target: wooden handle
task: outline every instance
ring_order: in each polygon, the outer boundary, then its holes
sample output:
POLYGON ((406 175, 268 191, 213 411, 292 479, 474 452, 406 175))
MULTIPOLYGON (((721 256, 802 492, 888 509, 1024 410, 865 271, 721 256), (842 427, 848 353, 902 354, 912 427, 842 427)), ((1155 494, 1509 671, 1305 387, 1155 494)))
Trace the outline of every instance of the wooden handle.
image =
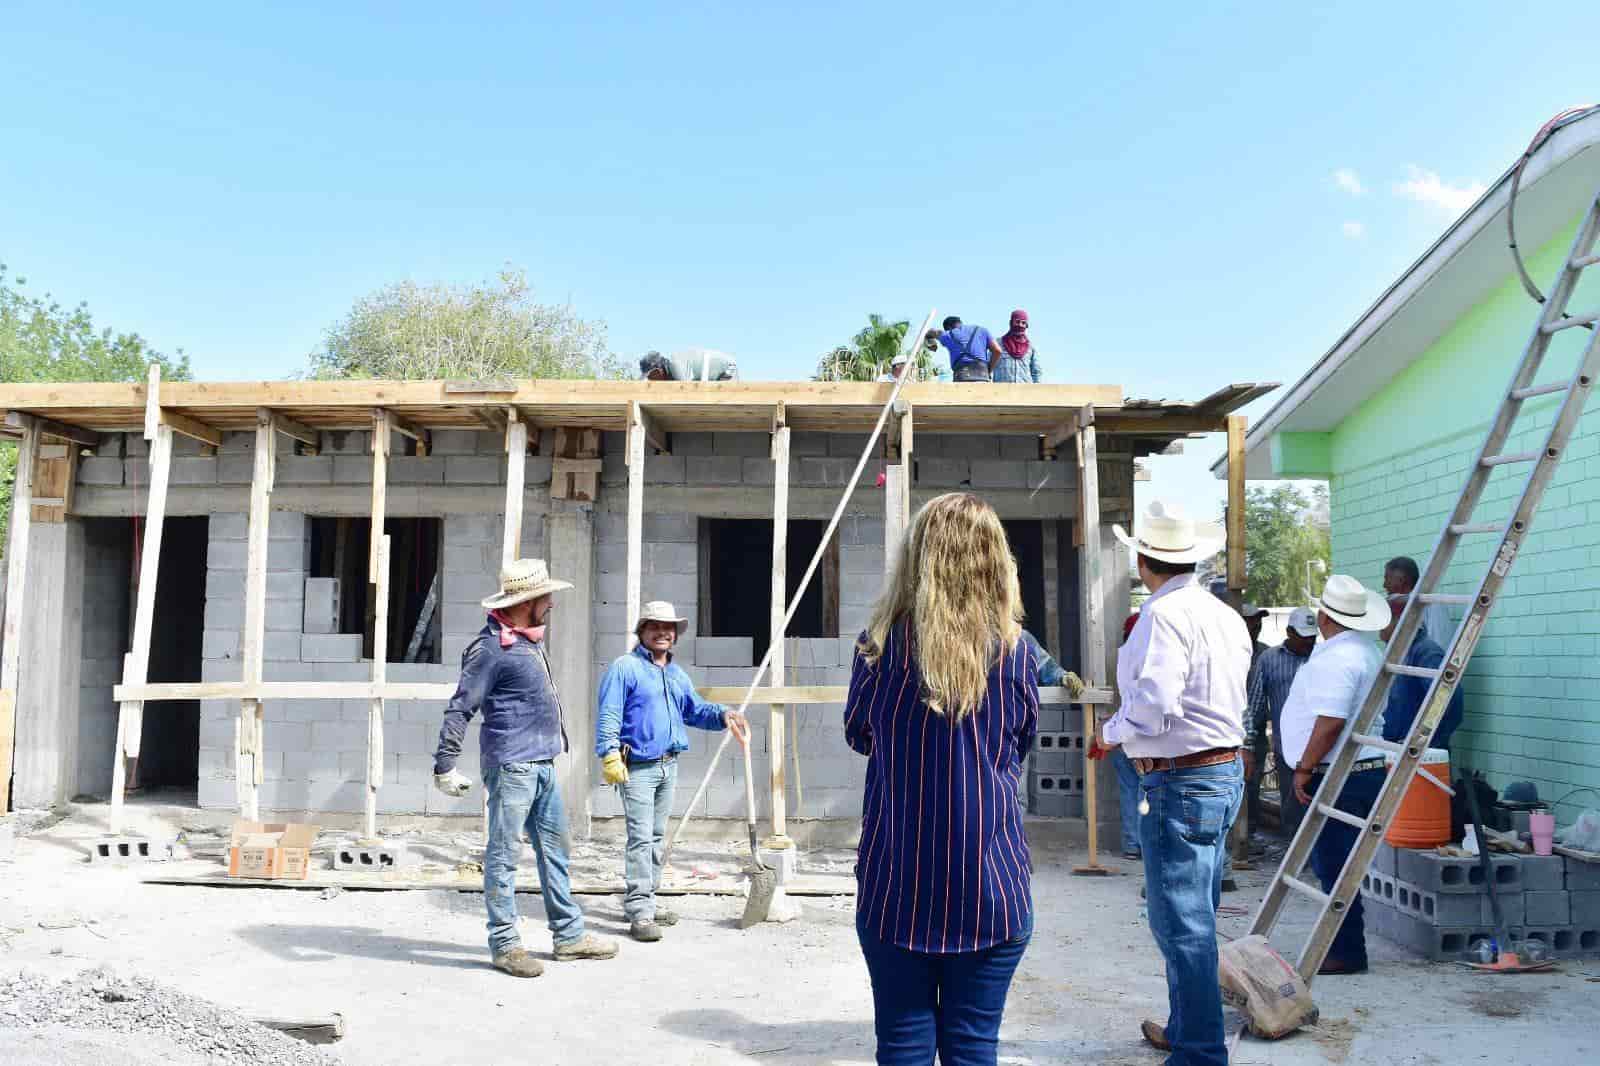
POLYGON ((747 821, 750 826, 755 826, 757 821, 754 791, 751 750, 749 743, 742 743, 744 770, 744 780, 747 808, 747 821))

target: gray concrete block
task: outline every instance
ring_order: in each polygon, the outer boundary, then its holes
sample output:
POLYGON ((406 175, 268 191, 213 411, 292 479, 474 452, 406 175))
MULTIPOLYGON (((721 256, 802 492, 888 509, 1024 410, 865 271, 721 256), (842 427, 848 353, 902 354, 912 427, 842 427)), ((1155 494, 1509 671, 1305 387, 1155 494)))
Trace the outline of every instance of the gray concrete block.
POLYGON ((427 723, 401 722, 385 724, 385 743, 387 751, 405 755, 430 756, 436 751, 438 733, 437 729, 430 729, 427 723))
MULTIPOLYGON (((643 541, 654 542, 698 543, 698 520, 696 516, 683 514, 646 514, 643 519, 643 541)), ((621 527, 621 537, 626 537, 625 516, 617 514, 616 518, 624 523, 621 527)))
POLYGON ((790 451, 792 456, 825 456, 829 454, 829 435, 824 432, 791 430, 790 451))
POLYGON ((101 457, 89 457, 80 459, 77 478, 79 484, 102 486, 119 486, 124 484, 124 462, 121 458, 101 457))
POLYGON ((281 703, 286 721, 305 723, 335 720, 338 715, 338 701, 316 699, 285 700, 281 703))
POLYGON ((1022 463, 1008 460, 973 460, 971 463, 970 478, 973 488, 1007 488, 1018 489, 1026 487, 1025 471, 1022 463))
POLYGON ((226 630, 206 629, 203 634, 202 647, 203 659, 229 659, 237 657, 239 649, 240 633, 236 630, 226 630))
POLYGON ((1391 878, 1397 875, 1397 863, 1396 850, 1392 845, 1386 843, 1380 843, 1369 869, 1391 878))
POLYGON ((473 544, 492 544, 498 550, 503 532, 503 514, 457 514, 444 517, 444 539, 447 546, 473 544))
POLYGON ((269 571, 266 585, 268 600, 287 600, 302 601, 304 593, 304 571, 298 568, 292 570, 278 571, 269 571))
MULTIPOLYGON (((1477 858, 1458 858, 1441 856, 1434 852, 1405 849, 1397 852, 1397 877, 1425 892, 1450 893, 1483 893, 1483 875, 1477 858)), ((1521 891, 1520 868, 1513 856, 1490 856, 1497 887, 1505 891, 1521 891)))
POLYGON ((480 604, 482 600, 497 591, 497 568, 475 572, 461 572, 446 574, 442 581, 441 592, 442 601, 447 605, 470 605, 477 614, 477 622, 475 628, 482 625, 484 611, 480 604))
POLYGON ((882 577, 884 568, 884 550, 880 547, 862 545, 840 547, 840 569, 843 574, 870 574, 876 579, 882 577))
POLYGON ((823 637, 825 638, 789 638, 786 642, 786 652, 788 659, 788 664, 791 668, 804 667, 835 667, 840 665, 841 643, 838 638, 823 637))
POLYGON ((388 471, 390 484, 441 484, 444 480, 447 457, 439 457, 401 456, 397 455, 390 458, 388 471))
MULTIPOLYGON (((599 573, 595 579, 595 599, 602 602, 619 603, 627 602, 627 589, 626 574, 618 572, 599 573)), ((646 599, 656 598, 652 596, 645 596, 646 599)))
POLYGON ((329 661, 325 662, 303 662, 298 665, 309 671, 311 675, 310 680, 329 682, 353 682, 370 680, 372 666, 367 662, 354 662, 329 661))
MULTIPOLYGON (((669 543, 650 543, 644 546, 645 574, 669 574, 692 575, 698 572, 698 545, 690 543, 669 543)), ((602 572, 608 568, 601 567, 602 572)))
POLYGON ((645 455, 645 480, 647 485, 676 484, 684 484, 686 480, 686 457, 682 455, 645 455))
POLYGON ((486 484, 501 485, 505 484, 504 458, 500 456, 445 456, 444 480, 451 485, 468 484, 486 484))
POLYGON ((294 599, 267 599, 265 606, 265 625, 267 630, 291 631, 299 633, 303 620, 303 610, 301 601, 298 597, 294 599))
POLYGON ((1544 856, 1530 855, 1518 855, 1517 860, 1523 892, 1558 892, 1566 889, 1565 877, 1566 863, 1564 857, 1557 855, 1544 856))
POLYGON ((245 541, 219 541, 214 539, 209 542, 207 552, 207 567, 213 570, 228 570, 243 573, 247 563, 247 545, 245 541))
POLYGON ((365 752, 367 743, 367 725, 362 722, 341 721, 317 721, 306 726, 310 731, 310 742, 298 746, 298 750, 313 749, 328 752, 357 751, 365 752))
POLYGON ((864 546, 882 548, 884 544, 885 526, 883 519, 856 514, 848 517, 848 521, 841 522, 839 538, 842 546, 864 546))
POLYGON ((770 434, 759 432, 716 432, 714 436, 714 454, 718 456, 770 456, 771 440, 770 434))
POLYGON ((1600 864, 1583 861, 1569 856, 1565 858, 1565 887, 1570 891, 1591 892, 1600 891, 1600 864))
POLYGON ((252 454, 224 453, 218 456, 216 476, 217 482, 223 484, 249 484, 253 476, 253 458, 252 454))
POLYGON ((101 434, 101 439, 94 451, 96 457, 123 458, 125 445, 124 439, 125 434, 119 433, 101 434))
MULTIPOLYGON (((1395 906, 1404 913, 1437 926, 1493 925, 1494 918, 1488 895, 1483 892, 1475 894, 1425 892, 1397 878, 1395 885, 1395 906)), ((1524 920, 1523 892, 1511 891, 1501 894, 1499 902, 1507 925, 1521 924, 1524 920)))
POLYGON ((363 634, 321 633, 302 633, 300 637, 299 659, 304 662, 356 662, 361 659, 363 634))
POLYGON ((362 454, 333 454, 332 479, 334 483, 351 485, 370 484, 372 480, 372 463, 370 455, 362 454))
POLYGON ((215 457, 176 457, 172 459, 168 482, 173 485, 188 485, 213 484, 217 483, 218 461, 215 457))
POLYGON ((339 580, 335 578, 306 578, 303 584, 303 632, 307 634, 331 634, 337 631, 340 606, 339 580))
POLYGON ((1570 893, 1563 891, 1524 891, 1521 895, 1524 919, 1527 924, 1537 926, 1565 926, 1574 921, 1570 893))
POLYGON ((1076 480, 1061 464, 1038 461, 1027 461, 1023 464, 1025 487, 1031 490, 1043 490, 1047 492, 1062 491, 1072 488, 1076 480))
POLYGON ((263 642, 263 660, 267 662, 276 661, 280 662, 301 661, 301 643, 300 634, 292 630, 270 630, 264 633, 263 642))
POLYGON ((641 591, 643 601, 663 599, 673 603, 680 616, 690 618, 692 630, 695 617, 693 608, 698 596, 698 580, 693 574, 653 574, 644 582, 641 591))
MULTIPOLYGON (((758 486, 772 485, 775 481, 775 465, 771 459, 746 457, 741 460, 742 468, 741 480, 745 485, 758 486)), ((791 481, 794 480, 795 461, 792 457, 790 463, 791 481)))
POLYGON ((964 459, 918 458, 915 462, 915 482, 918 486, 942 488, 959 486, 970 479, 970 463, 964 459))
POLYGON ((827 437, 828 456, 857 460, 866 446, 868 438, 868 434, 840 433, 829 433, 827 437))
POLYGON ((1038 436, 1013 434, 1006 434, 998 437, 999 458, 1006 460, 1038 460, 1041 454, 1038 436))
POLYGON ((283 484, 329 484, 334 480, 335 456, 325 454, 316 456, 284 455, 276 460, 276 480, 283 484))
POLYGON ((1570 923, 1587 930, 1600 929, 1600 891, 1585 890, 1567 892, 1570 908, 1570 923))
MULTIPOLYGON (((855 466, 855 460, 829 457, 801 457, 795 480, 802 485, 811 486, 842 487, 848 483, 855 466)), ((869 485, 876 476, 876 470, 868 468, 863 473, 862 481, 869 485)))
POLYGON ((940 436, 942 455, 951 458, 980 459, 999 459, 999 435, 985 433, 983 434, 949 434, 940 436))
POLYGON ((237 804, 237 784, 231 776, 227 778, 200 778, 197 783, 197 803, 203 809, 234 808, 237 804))
POLYGON ((709 456, 688 456, 686 462, 686 483, 692 485, 734 485, 742 483, 743 471, 743 458, 737 455, 713 455, 709 456))
POLYGON ((679 456, 707 456, 716 454, 715 434, 707 432, 678 432, 672 434, 672 453, 679 456))
POLYGON ((443 554, 443 569, 447 575, 462 573, 480 574, 497 572, 499 563, 499 547, 485 542, 471 542, 455 543, 447 529, 443 554))
POLYGON ((244 541, 248 534, 248 517, 245 513, 229 512, 218 512, 210 515, 208 522, 208 536, 211 541, 225 540, 244 541))
POLYGON ((478 450, 478 432, 471 430, 434 430, 431 434, 432 453, 437 456, 464 455, 475 454, 478 450))
POLYGON ((225 431, 219 451, 223 453, 252 453, 254 444, 254 431, 225 431))
POLYGON ((313 724, 282 722, 269 729, 263 728, 266 752, 300 751, 312 748, 313 724))
POLYGON ((446 603, 442 612, 442 629, 446 635, 463 634, 475 635, 486 622, 486 610, 476 603, 461 604, 457 603, 446 603))
POLYGON ((742 667, 747 669, 753 665, 753 642, 751 637, 712 637, 700 636, 695 639, 695 665, 703 667, 742 667))

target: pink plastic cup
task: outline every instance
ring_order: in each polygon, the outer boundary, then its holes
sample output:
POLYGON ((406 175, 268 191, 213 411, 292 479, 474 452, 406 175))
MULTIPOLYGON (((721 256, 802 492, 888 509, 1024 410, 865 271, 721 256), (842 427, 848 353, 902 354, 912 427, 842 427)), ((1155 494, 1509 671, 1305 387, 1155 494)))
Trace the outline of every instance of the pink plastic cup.
POLYGON ((1536 855, 1547 856, 1552 855, 1552 845, 1555 826, 1555 819, 1553 813, 1533 811, 1529 816, 1529 827, 1536 855))

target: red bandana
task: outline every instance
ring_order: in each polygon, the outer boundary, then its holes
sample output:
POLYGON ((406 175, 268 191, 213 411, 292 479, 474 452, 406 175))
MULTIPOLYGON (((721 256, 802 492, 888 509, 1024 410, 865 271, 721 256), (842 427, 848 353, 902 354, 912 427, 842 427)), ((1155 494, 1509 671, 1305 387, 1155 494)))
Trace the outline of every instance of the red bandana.
POLYGON ((531 642, 537 643, 543 641, 546 631, 546 626, 519 627, 513 626, 507 618, 498 610, 490 611, 490 617, 500 626, 499 639, 501 648, 510 648, 514 643, 514 635, 519 634, 531 642))

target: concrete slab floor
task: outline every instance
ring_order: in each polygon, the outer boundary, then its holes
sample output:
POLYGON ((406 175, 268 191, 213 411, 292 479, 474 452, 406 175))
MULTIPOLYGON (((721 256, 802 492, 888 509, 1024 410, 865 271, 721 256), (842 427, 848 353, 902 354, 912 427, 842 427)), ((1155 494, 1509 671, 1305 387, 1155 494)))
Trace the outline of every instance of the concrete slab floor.
MULTIPOLYGON (((583 897, 594 932, 624 939, 617 960, 548 964, 543 977, 519 982, 488 967, 480 895, 447 891, 344 892, 327 899, 317 892, 141 885, 142 867, 84 863, 88 841, 104 831, 104 806, 74 807, 65 819, 24 818, 9 861, 0 853, 0 974, 26 967, 63 976, 103 961, 250 1012, 284 1015, 342 1012, 350 1035, 333 1049, 351 1064, 440 1063, 859 1064, 873 1061, 870 995, 853 928, 852 897, 804 900, 804 921, 738 931, 739 897, 684 897, 672 903, 684 919, 657 945, 628 942, 617 896, 583 897)), ((1600 1060, 1600 1039, 1593 1026, 1600 961, 1566 961, 1556 975, 1489 976, 1416 960, 1372 936, 1373 971, 1365 976, 1323 979, 1314 987, 1324 1018, 1317 1028, 1273 1045, 1246 1039, 1233 1060, 1239 1064, 1584 1062, 1600 1060)), ((1165 1015, 1163 966, 1143 920, 1136 867, 1108 858, 1117 875, 1100 879, 1069 876, 1084 852, 1064 824, 1030 822, 1035 861, 1036 935, 1011 990, 999 1061, 1013 1066, 1065 1062, 1155 1064, 1162 1056, 1139 1043, 1137 1021, 1165 1015)), ((134 805, 130 829, 169 837, 183 824, 200 852, 226 815, 134 805)), ((1242 935, 1270 870, 1240 872, 1242 888, 1224 898, 1223 935, 1242 935)), ((425 847, 470 847, 468 828, 416 820, 408 824, 425 847)), ((548 959, 550 944, 538 896, 523 895, 524 943, 548 959)), ((691 864, 717 868, 738 862, 739 845, 690 845, 691 864)), ((614 841, 585 846, 581 865, 599 872, 619 861, 614 841)), ((1297 913, 1283 930, 1286 943, 1311 917, 1297 913)))

